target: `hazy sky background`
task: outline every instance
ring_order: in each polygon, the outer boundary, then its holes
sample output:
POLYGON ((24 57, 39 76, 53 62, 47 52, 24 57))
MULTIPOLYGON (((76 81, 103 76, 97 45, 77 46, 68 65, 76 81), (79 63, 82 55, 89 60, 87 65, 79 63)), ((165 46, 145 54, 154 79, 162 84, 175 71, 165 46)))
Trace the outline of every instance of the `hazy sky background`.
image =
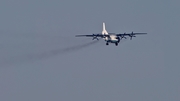
POLYGON ((83 0, 68 0, 64 1, 60 0, 1 0, 0 3, 0 100, 3 101, 180 101, 180 47, 179 43, 180 33, 180 1, 178 0, 91 0, 87 1, 83 0), (76 38, 75 35, 80 34, 84 34, 101 33, 102 29, 102 22, 106 22, 106 28, 108 32, 122 33, 138 32, 147 32, 147 35, 138 36, 132 40, 123 40, 117 48, 114 44, 106 46, 104 41, 92 42, 92 38, 76 38))

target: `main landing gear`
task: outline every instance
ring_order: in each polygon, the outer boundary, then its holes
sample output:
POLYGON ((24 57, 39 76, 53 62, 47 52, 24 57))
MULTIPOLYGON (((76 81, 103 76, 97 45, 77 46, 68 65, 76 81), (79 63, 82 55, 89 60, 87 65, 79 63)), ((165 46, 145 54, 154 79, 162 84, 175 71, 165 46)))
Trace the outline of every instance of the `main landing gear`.
MULTIPOLYGON (((118 43, 115 43, 116 46, 118 46, 118 43)), ((109 45, 108 41, 106 44, 107 45, 109 45)))

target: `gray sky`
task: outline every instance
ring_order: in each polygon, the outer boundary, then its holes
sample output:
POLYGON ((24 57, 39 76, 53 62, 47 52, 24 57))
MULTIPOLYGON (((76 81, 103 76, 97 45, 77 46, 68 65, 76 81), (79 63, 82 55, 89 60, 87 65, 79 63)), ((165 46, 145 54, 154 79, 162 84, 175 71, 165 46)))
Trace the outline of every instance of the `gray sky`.
POLYGON ((179 43, 180 33, 179 29, 180 23, 179 0, 133 0, 91 0, 87 1, 81 0, 68 0, 64 1, 60 0, 1 0, 0 3, 0 86, 0 100, 3 101, 180 101, 180 64, 179 43), (106 28, 108 32, 124 33, 125 32, 147 32, 148 35, 138 36, 132 40, 123 40, 117 48, 113 43, 106 47, 104 40, 95 43, 89 43, 93 41, 89 38, 75 38, 74 36, 78 34, 84 34, 101 33, 102 29, 102 22, 106 22, 106 28))

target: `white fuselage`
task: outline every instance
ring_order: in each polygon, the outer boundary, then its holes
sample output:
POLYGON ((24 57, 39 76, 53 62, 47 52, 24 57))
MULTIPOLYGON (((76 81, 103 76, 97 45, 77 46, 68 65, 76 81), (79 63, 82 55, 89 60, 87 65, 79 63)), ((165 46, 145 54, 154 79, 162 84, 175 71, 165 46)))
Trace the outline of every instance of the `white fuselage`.
POLYGON ((109 34, 106 29, 105 27, 105 23, 103 23, 103 26, 102 35, 108 35, 104 37, 104 39, 107 43, 108 46, 108 43, 115 43, 116 45, 120 42, 120 38, 117 36, 113 34, 109 34))
POLYGON ((110 35, 110 37, 105 37, 105 39, 104 37, 105 41, 112 43, 116 43, 120 41, 119 40, 116 35, 110 35))

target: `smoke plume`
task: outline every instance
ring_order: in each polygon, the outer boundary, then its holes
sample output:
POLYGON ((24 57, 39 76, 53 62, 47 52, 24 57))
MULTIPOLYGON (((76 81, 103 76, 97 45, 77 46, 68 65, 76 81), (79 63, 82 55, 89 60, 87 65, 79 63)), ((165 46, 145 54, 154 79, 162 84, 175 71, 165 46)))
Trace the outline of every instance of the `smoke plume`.
POLYGON ((55 56, 69 53, 81 50, 82 49, 88 47, 97 43, 99 41, 97 40, 95 41, 79 45, 69 47, 60 49, 57 49, 49 51, 43 53, 29 54, 24 56, 14 57, 7 59, 3 59, 3 61, 0 61, 0 65, 2 66, 9 65, 17 64, 21 63, 26 62, 36 61, 44 59, 55 56))

